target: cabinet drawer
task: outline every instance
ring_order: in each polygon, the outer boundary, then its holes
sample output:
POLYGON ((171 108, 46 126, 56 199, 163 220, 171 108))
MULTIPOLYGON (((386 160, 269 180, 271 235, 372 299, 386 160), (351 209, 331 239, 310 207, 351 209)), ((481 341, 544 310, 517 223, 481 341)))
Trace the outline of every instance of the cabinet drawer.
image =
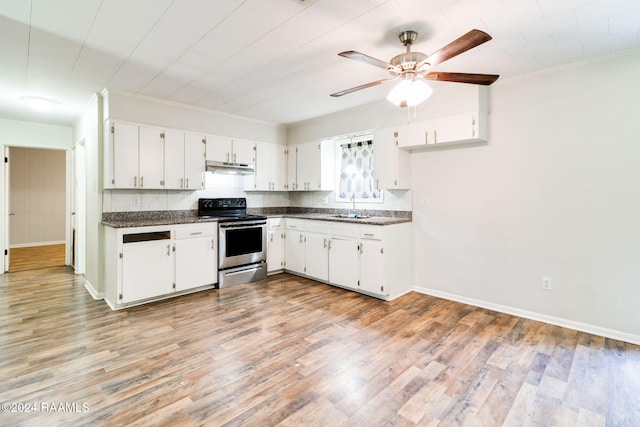
POLYGON ((330 233, 332 236, 347 237, 358 238, 359 236, 358 231, 359 229, 357 224, 350 225, 340 224, 331 224, 330 229, 330 233))
POLYGON ((359 230, 361 231, 360 232, 359 236, 361 239, 376 240, 382 240, 383 238, 383 231, 381 228, 375 227, 364 227, 359 230))
POLYGON ((305 226, 305 231, 314 233, 323 234, 328 234, 329 230, 329 227, 327 222, 319 221, 310 221, 312 222, 308 222, 305 226))
POLYGON ((207 223, 209 224, 186 225, 176 226, 175 231, 175 239, 182 239, 200 237, 211 236, 215 236, 217 233, 217 223, 207 223))
POLYGON ((284 219, 285 218, 268 218, 267 223, 268 229, 271 230, 281 229, 283 227, 284 219))
POLYGON ((285 227, 288 229, 292 229, 302 231, 304 231, 306 225, 306 221, 305 220, 297 219, 287 218, 285 222, 285 227))

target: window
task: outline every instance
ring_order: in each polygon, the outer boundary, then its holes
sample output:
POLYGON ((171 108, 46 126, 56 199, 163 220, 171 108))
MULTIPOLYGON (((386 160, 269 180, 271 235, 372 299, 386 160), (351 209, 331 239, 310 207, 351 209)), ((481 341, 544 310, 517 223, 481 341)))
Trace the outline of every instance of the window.
POLYGON ((341 138, 337 140, 338 148, 338 187, 336 193, 336 201, 349 202, 353 201, 364 202, 382 202, 382 192, 376 188, 375 184, 374 169, 374 142, 371 134, 362 135, 345 138, 341 138))

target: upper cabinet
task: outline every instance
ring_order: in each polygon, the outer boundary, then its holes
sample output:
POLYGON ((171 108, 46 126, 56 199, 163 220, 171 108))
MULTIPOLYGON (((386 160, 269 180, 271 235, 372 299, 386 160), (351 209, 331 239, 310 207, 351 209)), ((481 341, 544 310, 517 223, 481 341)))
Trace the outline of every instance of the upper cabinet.
POLYGON ((204 189, 203 169, 205 161, 205 137, 199 134, 185 133, 178 131, 167 130, 165 133, 165 156, 167 160, 165 163, 165 189, 191 190, 204 189))
POLYGON ((287 161, 288 179, 287 190, 292 191, 330 191, 335 189, 334 180, 334 171, 335 163, 333 141, 326 141, 296 144, 292 144, 288 146, 288 157, 287 161))
POLYGON ((203 188, 203 175, 205 166, 203 138, 179 131, 120 122, 107 122, 105 126, 105 148, 104 187, 108 189, 179 189, 190 190, 203 188))
POLYGON ((454 115, 422 122, 418 122, 398 128, 399 135, 398 140, 398 147, 410 149, 448 143, 477 142, 487 141, 487 113, 479 111, 454 115))
POLYGON ((255 142, 255 173, 246 180, 247 184, 245 190, 250 191, 285 191, 287 183, 287 146, 271 143, 255 142))
POLYGON ((410 154, 408 151, 399 149, 399 139, 402 132, 399 128, 387 128, 375 130, 374 155, 374 172, 376 179, 376 187, 379 189, 407 189, 411 188, 411 173, 410 154))
POLYGON ((248 165, 254 165, 254 148, 256 143, 252 141, 216 135, 206 135, 206 160, 230 163, 236 163, 248 165))

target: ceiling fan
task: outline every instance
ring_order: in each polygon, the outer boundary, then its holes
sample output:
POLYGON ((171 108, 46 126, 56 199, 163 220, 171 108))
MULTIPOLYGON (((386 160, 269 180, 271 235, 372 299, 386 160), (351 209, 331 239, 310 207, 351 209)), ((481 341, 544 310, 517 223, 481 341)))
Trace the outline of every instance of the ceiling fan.
MULTIPOLYGON (((473 29, 429 56, 420 52, 412 52, 411 47, 418 35, 416 31, 404 31, 399 34, 400 42, 406 47, 406 51, 394 57, 388 62, 383 61, 353 50, 339 53, 338 55, 388 70, 392 77, 390 77, 368 83, 331 94, 332 97, 339 97, 357 91, 399 79, 412 83, 422 81, 422 86, 427 87, 429 92, 422 100, 412 103, 415 105, 428 97, 431 90, 422 80, 431 80, 486 85, 490 85, 498 79, 499 75, 430 71, 431 67, 439 64, 492 39, 490 35, 480 30, 473 29)), ((410 100, 408 104, 406 99, 400 99, 396 101, 389 99, 400 106, 412 105, 410 100)))

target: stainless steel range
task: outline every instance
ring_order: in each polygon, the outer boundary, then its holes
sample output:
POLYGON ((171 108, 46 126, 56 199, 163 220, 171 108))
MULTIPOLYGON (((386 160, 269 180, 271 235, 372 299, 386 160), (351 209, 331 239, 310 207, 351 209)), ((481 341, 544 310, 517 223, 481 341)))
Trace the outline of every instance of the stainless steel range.
POLYGON ((246 214, 246 198, 221 198, 217 199, 199 199, 198 206, 198 217, 218 218, 219 228, 218 236, 219 254, 218 264, 219 274, 218 287, 222 288, 237 284, 253 282, 267 277, 266 256, 267 237, 265 216, 246 214))

